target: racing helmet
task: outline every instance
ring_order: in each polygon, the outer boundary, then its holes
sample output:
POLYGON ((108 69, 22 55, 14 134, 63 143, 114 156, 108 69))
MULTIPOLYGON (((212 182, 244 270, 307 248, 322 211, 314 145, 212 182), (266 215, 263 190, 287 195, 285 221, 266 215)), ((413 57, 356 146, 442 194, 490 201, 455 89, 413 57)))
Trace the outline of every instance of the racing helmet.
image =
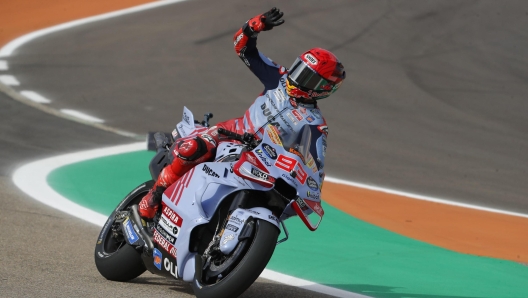
POLYGON ((329 96, 339 88, 346 75, 342 64, 332 52, 321 48, 313 48, 301 54, 294 62, 289 71, 287 83, 287 92, 289 96, 299 99, 310 99, 317 100, 325 98, 329 96))

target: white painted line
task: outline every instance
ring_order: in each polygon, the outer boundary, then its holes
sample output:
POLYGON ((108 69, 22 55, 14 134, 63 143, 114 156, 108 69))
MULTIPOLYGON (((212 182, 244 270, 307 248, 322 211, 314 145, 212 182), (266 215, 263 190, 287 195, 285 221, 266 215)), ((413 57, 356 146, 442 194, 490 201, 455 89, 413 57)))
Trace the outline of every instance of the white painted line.
POLYGON ((95 117, 94 117, 78 111, 69 109, 62 109, 59 111, 67 115, 81 119, 86 121, 98 123, 102 123, 105 121, 99 118, 95 117))
POLYGON ((306 280, 287 275, 267 269, 264 269, 260 277, 271 280, 288 285, 297 287, 316 292, 322 293, 333 296, 337 297, 350 298, 370 298, 370 296, 366 296, 359 294, 338 289, 319 284, 306 280))
POLYGON ((27 194, 36 200, 53 208, 100 226, 103 226, 106 221, 107 216, 98 213, 74 203, 61 195, 51 188, 47 182, 47 176, 54 170, 60 167, 90 159, 136 151, 141 150, 146 150, 146 142, 140 142, 131 144, 98 149, 62 155, 37 161, 27 164, 16 170, 13 176, 14 184, 27 194))
POLYGON ((40 103, 46 104, 51 102, 52 101, 48 99, 37 93, 33 91, 29 91, 25 90, 26 91, 21 91, 20 94, 29 99, 35 102, 40 103))
POLYGON ((514 212, 491 208, 470 204, 455 202, 457 201, 438 198, 407 192, 370 185, 340 179, 326 176, 324 181, 329 182, 346 185, 391 194, 405 197, 415 199, 432 202, 472 209, 514 216, 528 218, 528 214, 514 212))
POLYGON ((16 49, 22 45, 32 40, 45 35, 77 26, 89 23, 103 20, 115 17, 133 13, 150 9, 171 4, 186 1, 184 0, 164 0, 157 2, 153 2, 133 7, 112 12, 94 16, 81 19, 61 24, 36 31, 30 33, 13 40, 0 49, 0 57, 10 57, 16 49))
POLYGON ((8 61, 0 60, 0 71, 3 71, 8 70, 8 66, 7 62, 8 61))
POLYGON ((5 85, 17 86, 21 84, 19 82, 14 76, 10 75, 0 75, 0 82, 4 84, 5 85))
MULTIPOLYGON (((47 184, 47 176, 56 169, 71 164, 102 157, 142 150, 146 150, 146 142, 136 143, 79 152, 62 155, 33 162, 23 166, 15 171, 13 178, 14 184, 24 192, 38 201, 51 207, 81 219, 102 227, 106 221, 107 216, 101 214, 79 205, 69 200, 58 193, 47 184)), ((265 269, 261 277, 285 284, 338 297, 363 298, 370 298, 370 297, 326 286, 270 270, 265 269)))

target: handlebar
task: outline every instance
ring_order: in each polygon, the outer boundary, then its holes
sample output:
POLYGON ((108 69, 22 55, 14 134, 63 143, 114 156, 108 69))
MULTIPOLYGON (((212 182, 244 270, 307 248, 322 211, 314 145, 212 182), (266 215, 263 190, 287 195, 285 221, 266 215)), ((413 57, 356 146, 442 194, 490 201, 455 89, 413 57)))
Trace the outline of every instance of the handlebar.
POLYGON ((254 135, 249 133, 244 133, 243 135, 227 130, 223 128, 218 128, 218 133, 226 136, 230 138, 231 139, 239 141, 243 143, 252 147, 254 147, 258 146, 258 140, 256 140, 254 135))

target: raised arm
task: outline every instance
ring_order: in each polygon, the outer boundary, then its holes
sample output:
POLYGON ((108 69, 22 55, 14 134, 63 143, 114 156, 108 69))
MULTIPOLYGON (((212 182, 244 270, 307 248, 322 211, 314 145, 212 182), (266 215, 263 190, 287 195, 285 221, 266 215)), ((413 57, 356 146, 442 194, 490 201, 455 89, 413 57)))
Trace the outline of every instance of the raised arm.
POLYGON ((264 84, 265 90, 275 88, 279 79, 286 70, 275 63, 270 59, 259 52, 256 46, 257 35, 262 31, 267 31, 284 23, 282 19, 283 14, 278 8, 272 8, 270 11, 256 16, 247 21, 237 32, 234 37, 234 47, 237 54, 241 59, 259 79, 264 84))

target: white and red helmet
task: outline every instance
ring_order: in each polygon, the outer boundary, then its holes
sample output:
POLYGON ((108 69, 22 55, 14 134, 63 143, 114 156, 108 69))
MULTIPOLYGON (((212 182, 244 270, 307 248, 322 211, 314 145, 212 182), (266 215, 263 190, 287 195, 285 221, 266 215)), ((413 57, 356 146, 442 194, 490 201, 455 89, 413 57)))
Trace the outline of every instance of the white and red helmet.
POLYGON ((303 99, 312 99, 317 100, 325 98, 329 96, 339 88, 346 75, 342 64, 332 52, 321 48, 313 48, 302 54, 296 59, 289 71, 287 86, 288 95, 295 98, 303 99))

